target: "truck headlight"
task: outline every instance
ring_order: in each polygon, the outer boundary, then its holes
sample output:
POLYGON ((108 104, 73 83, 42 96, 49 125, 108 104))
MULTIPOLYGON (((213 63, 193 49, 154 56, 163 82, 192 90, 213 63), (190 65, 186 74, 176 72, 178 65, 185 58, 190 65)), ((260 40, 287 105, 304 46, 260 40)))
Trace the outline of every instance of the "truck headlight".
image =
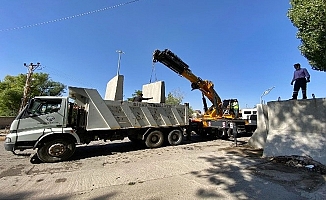
POLYGON ((5 139, 5 143, 11 143, 11 138, 7 137, 5 139))

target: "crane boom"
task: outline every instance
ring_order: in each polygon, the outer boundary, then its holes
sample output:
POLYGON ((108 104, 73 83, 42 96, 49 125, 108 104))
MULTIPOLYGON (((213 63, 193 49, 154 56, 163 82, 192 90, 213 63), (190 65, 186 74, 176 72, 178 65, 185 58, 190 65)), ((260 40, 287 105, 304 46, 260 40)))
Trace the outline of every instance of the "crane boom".
MULTIPOLYGON (((214 85, 213 82, 207 80, 203 80, 192 73, 188 65, 184 62, 176 55, 166 48, 165 51, 155 50, 153 54, 153 62, 159 62, 163 64, 169 68, 176 73, 182 76, 190 81, 192 90, 199 89, 202 93, 205 96, 211 101, 212 105, 209 110, 205 105, 205 112, 206 118, 222 118, 223 113, 221 107, 222 105, 220 97, 214 89, 214 85)), ((204 105, 207 103, 204 100, 204 105)))

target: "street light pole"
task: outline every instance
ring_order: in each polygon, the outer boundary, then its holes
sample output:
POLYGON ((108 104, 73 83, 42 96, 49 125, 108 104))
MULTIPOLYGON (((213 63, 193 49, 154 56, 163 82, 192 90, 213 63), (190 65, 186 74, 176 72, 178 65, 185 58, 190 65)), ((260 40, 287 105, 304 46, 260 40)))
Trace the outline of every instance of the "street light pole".
POLYGON ((263 102, 262 97, 265 96, 270 93, 271 90, 275 88, 275 86, 272 87, 264 91, 260 98, 260 103, 263 104, 263 102))
POLYGON ((117 50, 115 51, 119 54, 118 59, 118 64, 117 75, 119 75, 120 66, 121 54, 123 54, 125 53, 121 50, 117 50))

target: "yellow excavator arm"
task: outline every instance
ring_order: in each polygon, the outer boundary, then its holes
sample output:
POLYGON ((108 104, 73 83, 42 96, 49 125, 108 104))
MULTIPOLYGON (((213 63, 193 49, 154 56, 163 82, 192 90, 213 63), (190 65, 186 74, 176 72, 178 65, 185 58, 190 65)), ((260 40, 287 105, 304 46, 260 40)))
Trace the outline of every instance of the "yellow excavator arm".
POLYGON ((207 80, 203 80, 192 73, 188 65, 184 62, 177 56, 169 50, 165 49, 165 51, 155 50, 153 54, 153 62, 159 62, 163 64, 169 68, 173 71, 187 79, 191 82, 191 86, 192 90, 198 89, 202 92, 203 96, 203 100, 205 113, 203 117, 207 120, 212 120, 223 117, 222 104, 220 97, 214 89, 214 85, 213 82, 207 80), (208 110, 204 95, 208 98, 212 104, 212 105, 208 110))

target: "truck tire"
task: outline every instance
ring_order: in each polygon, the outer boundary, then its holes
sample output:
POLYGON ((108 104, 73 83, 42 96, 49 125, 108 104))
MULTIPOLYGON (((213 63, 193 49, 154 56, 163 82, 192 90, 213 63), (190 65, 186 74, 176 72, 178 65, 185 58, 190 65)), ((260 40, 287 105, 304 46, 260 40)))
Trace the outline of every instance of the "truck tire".
POLYGON ((56 139, 47 142, 37 150, 37 155, 40 160, 44 162, 48 162, 50 163, 64 161, 68 159, 74 154, 76 146, 74 142, 68 139, 56 139))
POLYGON ((219 130, 218 133, 217 137, 221 139, 225 139, 224 140, 228 138, 228 133, 230 129, 226 129, 222 130, 219 130))
POLYGON ((176 129, 174 130, 173 130, 169 133, 167 138, 170 145, 178 145, 182 143, 183 139, 183 134, 180 130, 176 129))
POLYGON ((148 148, 156 148, 161 147, 164 141, 164 136, 162 132, 157 130, 150 132, 146 138, 145 143, 148 148))

